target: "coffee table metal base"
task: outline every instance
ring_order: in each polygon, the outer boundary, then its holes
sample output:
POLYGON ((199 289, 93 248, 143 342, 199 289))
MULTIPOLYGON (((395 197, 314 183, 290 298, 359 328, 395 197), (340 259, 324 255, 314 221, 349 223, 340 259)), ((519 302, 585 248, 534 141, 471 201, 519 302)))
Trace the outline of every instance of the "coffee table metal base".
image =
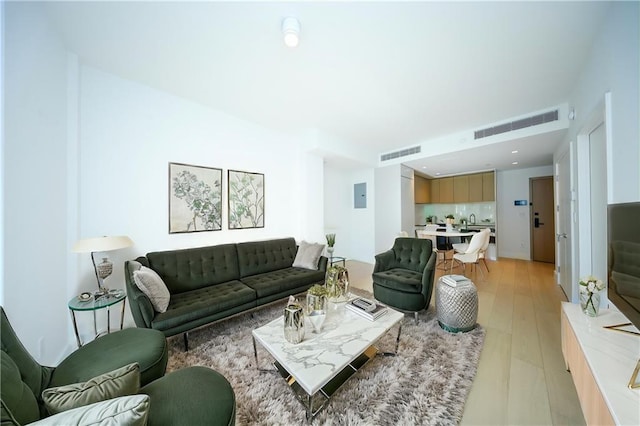
POLYGON ((325 407, 335 392, 354 374, 370 361, 376 355, 378 351, 376 347, 370 346, 367 350, 353 361, 339 373, 319 391, 312 395, 310 395, 297 383, 295 378, 288 372, 275 360, 274 365, 280 374, 285 380, 293 392, 296 397, 301 403, 305 409, 306 413, 306 420, 309 422, 325 407))

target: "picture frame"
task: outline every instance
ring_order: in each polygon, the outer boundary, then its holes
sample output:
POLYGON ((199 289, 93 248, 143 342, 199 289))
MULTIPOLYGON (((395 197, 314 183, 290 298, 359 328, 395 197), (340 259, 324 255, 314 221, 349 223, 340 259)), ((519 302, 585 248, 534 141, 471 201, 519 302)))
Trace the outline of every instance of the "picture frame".
POLYGON ((222 169, 188 164, 170 162, 168 171, 169 229, 169 234, 214 231, 222 230, 222 169))
POLYGON ((259 228, 264 228, 264 198, 265 194, 264 189, 264 174, 260 173, 232 170, 228 170, 228 230, 238 229, 259 228))

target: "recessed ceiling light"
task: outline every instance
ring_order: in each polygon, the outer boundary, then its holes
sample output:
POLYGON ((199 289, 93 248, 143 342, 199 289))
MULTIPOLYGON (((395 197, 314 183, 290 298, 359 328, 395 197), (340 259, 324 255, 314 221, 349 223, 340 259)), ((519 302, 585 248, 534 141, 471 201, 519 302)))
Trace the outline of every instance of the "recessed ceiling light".
POLYGON ((510 153, 514 154, 518 153, 518 150, 514 150, 510 153))
POLYGON ((439 172, 436 173, 437 177, 438 176, 442 174, 439 172))
POLYGON ((284 37, 284 42, 286 46, 293 48, 297 47, 299 43, 300 24, 298 20, 294 17, 288 17, 283 20, 282 25, 282 30, 284 37))
POLYGON ((427 166, 423 166, 422 169, 427 169, 427 166))
POLYGON ((519 162, 515 161, 511 163, 514 165, 517 165, 518 163, 519 162))

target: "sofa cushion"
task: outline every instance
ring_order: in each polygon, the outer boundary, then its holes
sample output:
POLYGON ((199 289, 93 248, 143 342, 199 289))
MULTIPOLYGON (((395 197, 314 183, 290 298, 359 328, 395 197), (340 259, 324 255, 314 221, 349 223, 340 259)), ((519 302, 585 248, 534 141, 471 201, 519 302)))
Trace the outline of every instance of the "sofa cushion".
POLYGON ((299 246, 292 266, 302 268, 313 270, 318 270, 318 262, 321 256, 324 249, 324 244, 307 243, 306 241, 302 241, 299 246))
POLYGON ((128 328, 106 335, 88 343, 72 353, 61 362, 55 369, 48 387, 53 387, 87 381, 94 377, 114 370, 120 367, 136 362, 140 365, 140 380, 142 386, 164 375, 168 358, 168 348, 166 338, 162 332, 145 328, 128 328), (97 364, 96 359, 102 360, 97 364))
POLYGON ((209 368, 201 366, 195 366, 177 370, 150 384, 141 389, 141 393, 149 395, 153 402, 149 414, 149 425, 169 425, 173 424, 188 425, 233 425, 235 421, 235 412, 236 404, 234 392, 229 382, 219 373, 209 368))
POLYGON ((310 285, 324 280, 325 273, 322 271, 317 271, 306 269, 290 267, 267 273, 246 277, 242 279, 243 283, 255 290, 258 298, 263 298, 273 294, 277 294, 289 290, 295 289, 306 284, 310 285))
POLYGON ((133 272, 134 281, 136 285, 149 299, 156 312, 165 312, 168 306, 170 299, 170 293, 162 279, 155 271, 144 266, 140 266, 140 268, 133 272))
POLYGON ((191 291, 173 295, 166 313, 160 313, 153 319, 152 327, 162 330, 167 330, 195 320, 230 310, 238 306, 250 303, 255 307, 256 292, 238 280, 210 286, 191 291))
POLYGON ((293 263, 297 250, 295 239, 291 238, 284 238, 264 241, 237 243, 237 254, 240 276, 241 278, 291 267, 293 263))
POLYGON ((422 287, 422 273, 400 268, 394 268, 389 270, 373 273, 372 278, 374 283, 384 287, 399 291, 410 293, 421 293, 422 287))
POLYGON ((11 357, 3 350, 0 353, 0 387, 1 399, 3 403, 3 417, 7 417, 7 420, 13 419, 20 424, 26 424, 38 420, 40 417, 39 407, 35 396, 27 384, 22 381, 21 373, 18 367, 11 357))
POLYGON ((150 268, 157 272, 164 282, 172 295, 239 279, 238 260, 235 244, 224 244, 214 246, 168 251, 147 253, 147 258, 150 268))
POLYGON ((140 388, 140 370, 137 363, 131 363, 131 364, 93 378, 88 381, 45 389, 42 394, 42 398, 49 414, 54 414, 98 402, 118 397, 136 394, 140 388))
POLYGON ((150 404, 148 395, 131 395, 99 402, 85 406, 62 412, 31 424, 38 426, 56 426, 63 425, 67 426, 98 425, 139 426, 145 426, 147 422, 150 404))

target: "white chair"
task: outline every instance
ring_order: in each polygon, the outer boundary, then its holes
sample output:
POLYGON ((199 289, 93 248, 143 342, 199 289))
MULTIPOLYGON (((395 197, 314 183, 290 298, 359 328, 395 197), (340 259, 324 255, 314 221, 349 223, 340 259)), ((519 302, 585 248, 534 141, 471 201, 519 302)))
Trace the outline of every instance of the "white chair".
MULTIPOLYGON (((466 270, 466 264, 478 264, 480 257, 480 253, 485 242, 488 238, 487 239, 488 234, 484 232, 481 232, 474 234, 469 243, 466 251, 462 253, 454 253, 451 264, 450 269, 450 274, 451 274, 455 261, 462 265, 463 271, 466 270)), ((482 274, 483 273, 481 268, 480 270, 482 274)))
MULTIPOLYGON (((482 261, 488 273, 490 271, 486 262, 487 251, 490 242, 491 232, 490 228, 484 228, 480 233, 486 234, 484 242, 479 254, 479 260, 483 260, 482 261)), ((453 248, 456 253, 465 253, 469 247, 469 243, 456 243, 458 244, 453 244, 453 248)))

